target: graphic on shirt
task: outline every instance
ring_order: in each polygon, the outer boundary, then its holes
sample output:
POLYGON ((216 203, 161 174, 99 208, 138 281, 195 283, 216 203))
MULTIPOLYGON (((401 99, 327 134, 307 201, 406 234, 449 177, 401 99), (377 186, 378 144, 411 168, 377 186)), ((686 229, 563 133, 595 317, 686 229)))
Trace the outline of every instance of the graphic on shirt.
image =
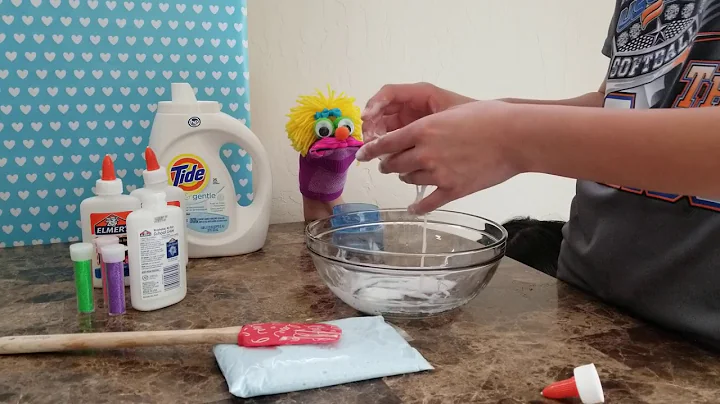
POLYGON ((617 30, 619 32, 627 28, 639 17, 643 28, 647 26, 650 22, 656 18, 662 13, 664 6, 664 1, 660 0, 637 0, 631 2, 628 6, 622 9, 619 17, 617 30))
MULTIPOLYGON (((720 26, 716 21, 720 15, 720 2, 703 0, 623 0, 616 22, 610 52, 611 58, 606 87, 605 108, 639 109, 660 108, 689 108, 715 106, 720 103, 720 54, 715 50, 706 51, 699 48, 705 43, 720 40, 720 26)), ((686 201, 691 206, 720 212, 720 202, 704 198, 657 192, 611 184, 604 184, 618 190, 672 203, 686 201)))
POLYGON ((673 108, 690 108, 716 106, 720 101, 720 62, 706 61, 690 61, 680 79, 685 85, 684 91, 676 97, 673 108))
POLYGON ((700 21, 696 1, 634 0, 621 10, 615 30, 610 67, 607 78, 606 99, 605 107, 622 108, 648 108, 659 107, 664 98, 664 93, 670 90, 672 83, 666 83, 666 76, 683 63, 698 32, 700 21))

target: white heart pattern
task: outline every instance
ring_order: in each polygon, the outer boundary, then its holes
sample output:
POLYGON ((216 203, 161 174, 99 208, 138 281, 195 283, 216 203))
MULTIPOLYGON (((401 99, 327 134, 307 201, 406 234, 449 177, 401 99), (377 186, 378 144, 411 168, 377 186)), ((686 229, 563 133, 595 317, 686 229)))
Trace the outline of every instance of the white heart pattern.
MULTIPOLYGON (((245 123, 249 117, 250 106, 247 92, 249 75, 244 67, 247 55, 246 0, 227 2, 124 0, 0 0, 0 10, 0 49, 0 86, 6 97, 0 97, 0 171, 7 186, 0 191, 0 247, 35 245, 79 240, 79 213, 80 202, 91 194, 104 155, 110 154, 115 164, 116 175, 123 180, 125 190, 131 191, 142 185, 143 154, 159 102, 169 100, 171 82, 182 81, 190 83, 198 98, 217 101, 223 111, 245 123)), ((227 145, 217 151, 230 174, 239 204, 252 204, 252 163, 249 155, 237 146, 227 145)))

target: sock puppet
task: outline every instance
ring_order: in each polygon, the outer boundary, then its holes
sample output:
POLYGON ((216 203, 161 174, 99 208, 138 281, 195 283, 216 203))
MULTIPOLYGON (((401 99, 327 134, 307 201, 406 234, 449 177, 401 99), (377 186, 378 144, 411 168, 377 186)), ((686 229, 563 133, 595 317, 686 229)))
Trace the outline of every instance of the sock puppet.
POLYGON ((353 104, 355 99, 347 96, 343 93, 337 94, 328 87, 328 95, 318 91, 313 95, 299 96, 296 106, 292 108, 288 116, 289 120, 286 125, 286 131, 293 147, 299 154, 299 179, 300 191, 306 200, 327 204, 339 199, 342 195, 347 176, 348 169, 355 159, 356 152, 363 146, 360 113, 360 108, 353 104))

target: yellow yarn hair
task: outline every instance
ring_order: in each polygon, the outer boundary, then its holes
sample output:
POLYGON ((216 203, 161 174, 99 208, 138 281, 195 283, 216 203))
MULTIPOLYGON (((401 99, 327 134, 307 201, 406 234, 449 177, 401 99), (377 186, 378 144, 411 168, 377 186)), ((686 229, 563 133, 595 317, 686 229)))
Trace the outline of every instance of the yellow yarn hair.
POLYGON ((290 112, 287 116, 289 120, 286 125, 286 131, 294 149, 303 156, 307 155, 310 148, 317 139, 314 132, 315 120, 315 114, 324 110, 337 108, 341 110, 343 116, 352 120, 355 126, 352 136, 358 140, 362 140, 362 132, 361 109, 354 104, 355 98, 349 97, 344 93, 336 94, 328 85, 328 96, 317 90, 315 95, 308 95, 300 96, 297 101, 298 105, 292 108, 290 112))

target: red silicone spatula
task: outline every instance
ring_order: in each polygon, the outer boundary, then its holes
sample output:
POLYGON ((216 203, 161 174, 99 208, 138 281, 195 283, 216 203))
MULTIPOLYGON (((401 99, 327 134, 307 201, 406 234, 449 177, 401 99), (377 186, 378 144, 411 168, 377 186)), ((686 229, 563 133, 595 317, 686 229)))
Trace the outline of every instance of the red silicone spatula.
POLYGON ((194 344, 236 344, 247 347, 264 347, 284 345, 317 344, 328 344, 339 340, 342 332, 339 327, 327 324, 277 323, 257 323, 243 326, 212 329, 157 331, 146 331, 42 335, 0 337, 0 355, 81 350, 129 348, 153 346, 185 345, 194 344))

